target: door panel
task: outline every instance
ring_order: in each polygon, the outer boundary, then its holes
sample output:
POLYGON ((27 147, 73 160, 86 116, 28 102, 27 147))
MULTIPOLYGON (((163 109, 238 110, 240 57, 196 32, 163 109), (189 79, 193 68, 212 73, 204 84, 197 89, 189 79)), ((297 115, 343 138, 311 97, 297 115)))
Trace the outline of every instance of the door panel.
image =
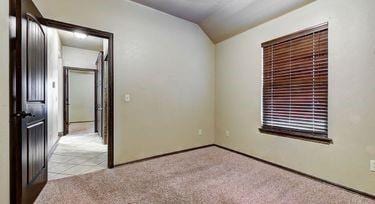
POLYGON ((64 110, 63 114, 64 124, 63 131, 63 135, 67 135, 69 132, 69 122, 70 124, 69 117, 69 108, 70 104, 69 99, 69 69, 66 67, 64 67, 63 80, 63 96, 64 106, 63 110, 64 110))
POLYGON ((103 135, 103 54, 104 53, 100 52, 96 63, 97 70, 96 77, 96 102, 96 124, 95 126, 98 133, 101 138, 103 135))
POLYGON ((46 162, 45 159, 45 152, 43 151, 45 148, 45 131, 44 133, 45 127, 45 121, 41 121, 32 124, 27 127, 27 144, 28 156, 27 160, 28 162, 27 166, 28 172, 28 184, 31 184, 38 179, 40 174, 41 174, 45 167, 46 162))
POLYGON ((46 37, 42 28, 31 16, 27 16, 27 39, 26 37, 27 44, 27 78, 27 102, 43 102, 44 104, 45 98, 45 78, 44 80, 45 74, 45 54, 44 52, 46 48, 45 45, 45 37, 46 37))
POLYGON ((47 61, 47 52, 46 35, 43 28, 36 18, 28 12, 22 22, 22 73, 21 71, 22 79, 22 97, 21 101, 22 105, 22 112, 17 115, 21 121, 22 128, 21 131, 22 136, 21 140, 22 146, 22 152, 21 156, 22 162, 22 203, 30 203, 34 201, 46 183, 47 181, 47 160, 48 156, 47 125, 46 87, 47 61))

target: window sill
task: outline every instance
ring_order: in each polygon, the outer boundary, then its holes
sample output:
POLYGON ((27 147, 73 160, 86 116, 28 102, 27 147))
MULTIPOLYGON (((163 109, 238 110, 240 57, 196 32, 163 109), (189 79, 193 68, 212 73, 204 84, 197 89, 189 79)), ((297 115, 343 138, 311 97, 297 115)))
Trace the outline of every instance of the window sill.
POLYGON ((330 144, 333 143, 332 139, 325 137, 321 136, 315 136, 311 134, 307 133, 300 132, 296 131, 284 130, 272 128, 262 127, 263 128, 259 128, 259 131, 263 133, 266 133, 278 136, 304 140, 309 141, 322 143, 326 144, 330 144))

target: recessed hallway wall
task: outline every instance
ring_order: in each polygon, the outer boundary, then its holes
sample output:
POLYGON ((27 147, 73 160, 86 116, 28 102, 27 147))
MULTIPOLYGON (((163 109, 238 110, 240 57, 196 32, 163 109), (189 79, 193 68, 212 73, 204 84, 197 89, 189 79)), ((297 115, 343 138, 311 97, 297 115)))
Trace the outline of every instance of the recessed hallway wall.
POLYGON ((50 28, 45 29, 47 33, 48 57, 48 82, 47 88, 48 96, 47 100, 48 116, 48 147, 49 151, 57 141, 59 132, 62 132, 62 129, 59 130, 59 122, 62 118, 59 113, 60 100, 62 102, 62 98, 59 94, 59 90, 62 89, 62 85, 60 88, 60 80, 59 76, 63 69, 62 64, 62 51, 61 42, 58 34, 56 29, 50 28))
POLYGON ((95 51, 91 50, 76 48, 74 47, 64 46, 62 47, 63 57, 63 66, 92 69, 96 69, 96 67, 95 63, 97 59, 99 51, 95 51))

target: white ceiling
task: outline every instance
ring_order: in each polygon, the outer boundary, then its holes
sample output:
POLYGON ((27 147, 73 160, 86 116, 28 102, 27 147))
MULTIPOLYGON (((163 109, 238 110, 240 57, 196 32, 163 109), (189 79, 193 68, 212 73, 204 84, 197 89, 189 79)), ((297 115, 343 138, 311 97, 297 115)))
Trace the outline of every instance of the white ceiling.
POLYGON ((164 12, 190 21, 198 24, 215 43, 222 41, 232 36, 291 11, 316 0, 131 0, 133 1, 164 12))
POLYGON ((74 32, 71 32, 63 30, 58 30, 58 32, 62 45, 65 46, 73 47, 83 49, 97 51, 102 51, 103 49, 103 39, 101 38, 96 37, 92 36, 88 36, 87 38, 83 39, 76 38, 73 33, 74 32))

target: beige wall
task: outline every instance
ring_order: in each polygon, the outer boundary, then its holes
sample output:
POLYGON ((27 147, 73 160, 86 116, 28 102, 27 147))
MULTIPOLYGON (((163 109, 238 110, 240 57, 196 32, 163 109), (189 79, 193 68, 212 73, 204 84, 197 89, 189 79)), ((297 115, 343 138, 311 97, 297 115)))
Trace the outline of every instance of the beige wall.
POLYGON ((94 111, 95 103, 95 76, 94 72, 86 72, 70 70, 69 75, 69 121, 72 122, 95 121, 95 109, 94 111))
POLYGON ((114 33, 114 69, 115 137, 115 165, 137 159, 174 151, 214 143, 214 46, 209 39, 197 25, 126 0, 113 0, 109 1, 95 0, 82 0, 79 4, 86 5, 85 10, 91 12, 82 12, 82 8, 76 6, 76 0, 36 0, 34 1, 45 17, 108 31, 114 33), (123 99, 126 93, 131 93, 131 103, 125 103, 123 99), (197 133, 198 129, 204 129, 201 137, 197 133))
POLYGON ((8 0, 0 0, 0 65, 0 72, 1 70, 0 79, 0 139, 0 198, 0 202, 9 203, 9 96, 9 45, 8 47, 9 39, 8 15, 9 11, 8 0))
POLYGON ((95 65, 98 55, 99 51, 95 51, 77 48, 66 46, 62 46, 63 52, 63 65, 66 66, 82 68, 96 69, 96 63, 95 65))
POLYGON ((374 134, 375 114, 375 86, 374 82, 375 70, 375 11, 375 0, 319 0, 302 8, 245 32, 221 43, 216 46, 216 143, 257 157, 337 183, 375 195, 375 173, 369 171, 369 165, 370 159, 375 159, 375 138, 374 134), (261 125, 261 85, 262 57, 261 43, 308 27, 329 21, 329 137, 333 139, 333 144, 328 145, 258 133, 258 129, 261 125), (226 129, 231 132, 228 138, 225 133, 226 129))
MULTIPOLYGON (((98 51, 89 50, 66 46, 62 45, 62 65, 71 67, 91 69, 96 69, 96 62, 98 55, 98 51)), ((70 118, 71 122, 79 121, 82 119, 86 118, 85 120, 89 121, 91 117, 92 112, 88 113, 87 111, 81 112, 85 114, 80 119, 80 110, 77 106, 73 106, 73 110, 71 110, 70 114, 70 118)), ((63 105, 63 100, 59 100, 59 111, 61 114, 58 122, 59 124, 59 132, 63 132, 63 123, 64 125, 63 116, 63 105)), ((59 90, 59 96, 63 99, 63 69, 62 67, 60 72, 59 70, 59 83, 61 87, 59 90)), ((74 94, 76 89, 72 89, 74 94)), ((88 88, 94 88, 93 85, 88 88)), ((78 87, 75 84, 74 87, 78 87)), ((88 105, 91 107, 91 103, 88 105)), ((85 96, 90 96, 86 94, 85 96)), ((94 103, 92 100, 92 104, 94 103)), ((84 97, 82 98, 88 98, 84 97)))
MULTIPOLYGON (((88 5, 89 13, 82 13, 73 0, 34 0, 46 17, 109 31, 115 34, 115 164, 149 156, 214 142, 214 103, 216 107, 216 143, 331 181, 370 193, 375 194, 375 175, 369 171, 369 159, 375 159, 375 138, 372 130, 375 120, 375 92, 372 78, 375 74, 375 26, 373 25, 375 2, 371 0, 320 0, 234 37, 221 43, 216 46, 216 72, 214 68, 214 46, 196 25, 144 7, 122 0, 105 1, 97 0, 83 0, 82 4, 88 5), (261 81, 261 43, 266 41, 325 21, 329 21, 329 135, 335 143, 328 145, 258 133, 261 123, 260 113, 261 81), (132 103, 123 103, 124 93, 132 93, 132 103), (196 129, 204 129, 204 135, 198 137, 196 129), (225 136, 225 130, 230 130, 230 137, 225 136), (216 90, 214 94, 214 77, 216 77, 216 90)), ((0 101, 0 177, 0 197, 6 204, 9 200, 9 192, 8 75, 8 0, 0 0, 0 41, 0 61, 3 73, 0 77, 0 90, 2 94, 0 101)))
POLYGON ((48 46, 48 94, 47 102, 48 102, 48 144, 50 150, 57 140, 58 136, 59 104, 59 100, 62 100, 62 98, 59 98, 58 91, 59 89, 58 72, 62 70, 61 63, 60 64, 61 58, 61 44, 59 36, 56 29, 51 28, 47 28, 48 46))

